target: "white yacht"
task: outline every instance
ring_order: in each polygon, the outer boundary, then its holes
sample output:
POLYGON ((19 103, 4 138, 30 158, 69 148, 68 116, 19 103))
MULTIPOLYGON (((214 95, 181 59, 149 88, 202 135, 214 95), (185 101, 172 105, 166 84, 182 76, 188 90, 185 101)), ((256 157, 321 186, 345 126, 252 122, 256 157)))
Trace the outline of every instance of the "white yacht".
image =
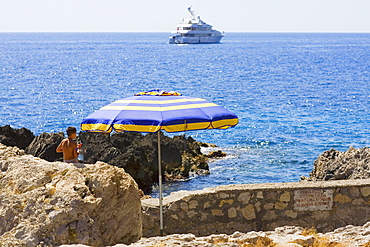
POLYGON ((190 14, 190 18, 183 20, 183 22, 177 25, 176 29, 171 32, 172 35, 169 38, 169 44, 182 44, 215 43, 219 43, 222 38, 225 34, 213 29, 211 25, 207 24, 199 18, 201 16, 196 16, 194 11, 191 10, 191 7, 189 7, 188 10, 190 14))

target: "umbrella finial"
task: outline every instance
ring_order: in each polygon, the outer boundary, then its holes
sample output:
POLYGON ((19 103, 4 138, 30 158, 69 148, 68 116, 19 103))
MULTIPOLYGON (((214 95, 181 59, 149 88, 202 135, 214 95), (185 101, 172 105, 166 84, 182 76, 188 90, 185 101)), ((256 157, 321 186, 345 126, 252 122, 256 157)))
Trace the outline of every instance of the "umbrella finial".
POLYGON ((153 89, 155 90, 151 90, 144 92, 140 92, 133 95, 136 96, 146 96, 144 95, 153 96, 180 96, 183 94, 174 91, 170 91, 168 92, 163 90, 157 89, 153 89))

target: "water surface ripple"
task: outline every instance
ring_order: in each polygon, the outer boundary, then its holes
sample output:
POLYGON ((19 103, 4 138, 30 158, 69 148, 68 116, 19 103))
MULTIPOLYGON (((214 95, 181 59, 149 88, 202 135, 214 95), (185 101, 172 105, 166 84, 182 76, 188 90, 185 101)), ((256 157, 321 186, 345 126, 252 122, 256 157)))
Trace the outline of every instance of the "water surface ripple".
POLYGON ((228 33, 220 44, 192 45, 167 45, 168 33, 0 33, 0 126, 8 124, 15 128, 26 127, 35 133, 64 131, 66 127, 72 125, 78 127, 83 118, 103 106, 115 100, 130 96, 137 92, 158 88, 177 91, 189 96, 201 97, 221 105, 236 113, 240 119, 240 124, 233 129, 186 132, 197 140, 216 144, 228 154, 227 158, 210 162, 211 175, 196 177, 188 181, 164 185, 165 194, 179 190, 194 190, 226 184, 278 182, 298 181, 301 175, 307 175, 312 169, 314 160, 324 151, 333 148, 344 151, 353 146, 357 148, 369 146, 370 100, 370 34, 248 33, 228 33))

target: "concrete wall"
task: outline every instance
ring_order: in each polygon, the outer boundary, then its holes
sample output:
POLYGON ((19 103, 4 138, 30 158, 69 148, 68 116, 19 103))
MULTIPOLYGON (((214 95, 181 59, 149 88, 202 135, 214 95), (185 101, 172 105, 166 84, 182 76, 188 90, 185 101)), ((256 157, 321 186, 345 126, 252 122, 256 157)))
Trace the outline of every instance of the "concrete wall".
MULTIPOLYGON (((320 232, 331 231, 336 228, 348 225, 362 225, 370 220, 370 179, 362 180, 346 180, 265 184, 253 184, 221 186, 197 191, 180 191, 163 198, 164 212, 164 234, 191 233, 200 236, 223 233, 231 234, 237 231, 241 232, 274 230, 278 226, 292 225, 308 228, 314 227, 320 232)), ((142 200, 143 218, 143 236, 147 237, 159 235, 159 207, 157 198, 142 200)))

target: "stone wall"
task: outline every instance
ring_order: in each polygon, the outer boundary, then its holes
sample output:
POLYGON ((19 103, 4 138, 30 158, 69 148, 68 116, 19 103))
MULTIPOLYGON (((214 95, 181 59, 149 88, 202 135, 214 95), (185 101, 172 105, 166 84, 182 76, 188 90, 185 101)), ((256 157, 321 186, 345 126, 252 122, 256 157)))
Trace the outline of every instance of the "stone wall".
MULTIPOLYGON (((362 225, 370 220, 370 179, 361 179, 359 180, 350 180, 284 183, 268 184, 253 184, 221 186, 197 191, 180 191, 163 198, 164 212, 164 234, 171 234, 192 233, 199 236, 222 233, 231 234, 237 231, 243 232, 272 230, 280 226, 300 226, 306 228, 314 227, 320 232, 327 232, 346 225, 362 225)), ((159 207, 157 198, 142 200, 143 218, 143 236, 147 237, 159 235, 159 207)))

